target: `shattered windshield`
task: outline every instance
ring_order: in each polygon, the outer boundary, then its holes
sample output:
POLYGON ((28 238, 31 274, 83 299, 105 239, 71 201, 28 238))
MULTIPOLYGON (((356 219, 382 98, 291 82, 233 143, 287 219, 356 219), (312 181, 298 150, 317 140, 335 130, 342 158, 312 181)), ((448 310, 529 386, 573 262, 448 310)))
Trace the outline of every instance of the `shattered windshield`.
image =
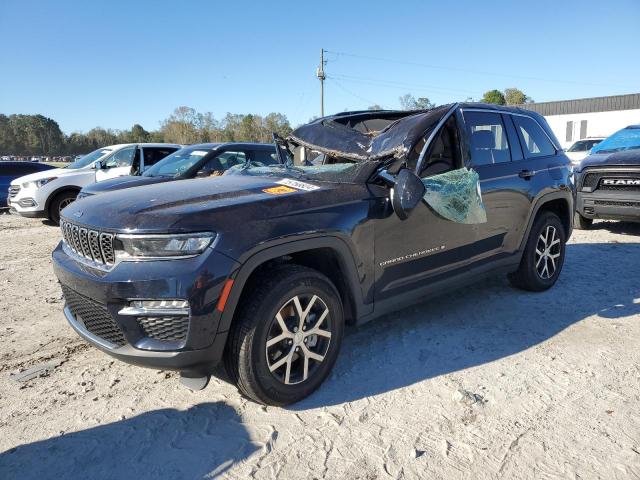
POLYGON ((424 201, 440 215, 449 220, 464 224, 478 224, 487 222, 486 210, 482 199, 478 173, 473 169, 462 168, 432 176, 422 180, 425 186, 424 201))
POLYGON ((112 149, 105 148, 101 148, 90 153, 84 156, 72 163, 63 168, 74 169, 78 169, 83 168, 89 165, 95 161, 101 158, 112 151, 112 149))
POLYGON ((261 166, 255 166, 249 163, 232 167, 224 175, 243 175, 284 177, 339 183, 355 183, 365 181, 368 177, 379 164, 379 162, 369 161, 355 161, 347 159, 334 157, 315 150, 300 146, 285 149, 279 146, 285 160, 285 165, 261 166))

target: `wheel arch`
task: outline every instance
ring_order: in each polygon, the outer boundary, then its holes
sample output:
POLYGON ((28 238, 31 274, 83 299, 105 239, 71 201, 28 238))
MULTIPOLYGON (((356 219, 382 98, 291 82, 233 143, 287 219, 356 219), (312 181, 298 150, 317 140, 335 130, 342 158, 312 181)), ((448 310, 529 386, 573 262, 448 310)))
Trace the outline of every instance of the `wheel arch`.
POLYGON ((234 319, 237 306, 241 303, 243 296, 249 294, 252 287, 252 283, 258 276, 277 264, 297 264, 312 268, 324 274, 333 282, 340 295, 347 321, 351 322, 368 312, 364 303, 359 274, 352 254, 345 242, 337 237, 323 236, 324 237, 300 240, 265 248, 251 255, 240 267, 232 277, 234 281, 222 314, 218 331, 223 332, 229 329, 234 319))
POLYGON ((571 235, 573 227, 573 201, 570 193, 560 191, 546 194, 541 196, 535 203, 529 218, 526 230, 521 240, 519 251, 524 251, 532 227, 538 215, 545 211, 550 211, 556 214, 560 219, 565 230, 567 241, 571 235))
POLYGON ((71 192, 80 193, 81 187, 74 185, 64 185, 51 192, 48 196, 46 201, 44 210, 48 213, 49 211, 50 205, 54 198, 60 194, 68 191, 71 192))

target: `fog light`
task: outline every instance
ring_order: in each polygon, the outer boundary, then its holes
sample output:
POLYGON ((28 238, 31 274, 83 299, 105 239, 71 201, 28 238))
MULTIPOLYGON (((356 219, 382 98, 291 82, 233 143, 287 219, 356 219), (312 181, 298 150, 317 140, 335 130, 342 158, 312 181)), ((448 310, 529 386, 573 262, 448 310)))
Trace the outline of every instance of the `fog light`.
POLYGON ((19 200, 18 204, 22 207, 24 208, 28 208, 37 206, 37 204, 33 198, 24 198, 20 200, 19 200))
POLYGON ((140 316, 151 315, 155 316, 162 315, 168 316, 181 315, 189 315, 189 304, 187 300, 177 299, 154 299, 152 300, 130 300, 128 306, 120 310, 118 313, 122 315, 133 315, 140 316))
POLYGON ((178 299, 172 300, 159 299, 157 300, 136 300, 130 301, 130 306, 134 307, 151 309, 166 308, 188 308, 189 305, 187 300, 182 300, 178 299))

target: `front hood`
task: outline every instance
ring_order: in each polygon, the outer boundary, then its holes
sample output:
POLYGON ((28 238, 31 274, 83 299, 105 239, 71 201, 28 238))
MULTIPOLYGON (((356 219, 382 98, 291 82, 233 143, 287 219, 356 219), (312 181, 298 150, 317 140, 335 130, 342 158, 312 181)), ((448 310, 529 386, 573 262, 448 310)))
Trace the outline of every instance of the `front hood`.
POLYGON ((175 180, 174 178, 162 177, 129 176, 128 176, 123 176, 105 180, 87 186, 83 188, 83 192, 93 195, 121 189, 167 182, 175 180))
POLYGON ((89 169, 72 169, 54 168, 30 174, 16 179, 11 182, 12 185, 18 185, 23 183, 35 181, 53 177, 66 177, 78 175, 85 175, 89 172, 93 173, 93 170, 89 169))
POLYGON ((353 189, 365 189, 364 185, 356 185, 296 180, 277 177, 226 175, 218 178, 184 180, 140 187, 133 189, 123 189, 88 197, 79 202, 74 202, 63 211, 63 217, 74 223, 112 231, 159 232, 234 231, 253 223, 264 229, 269 227, 269 218, 294 216, 302 211, 317 208, 328 208, 353 199, 353 189))
POLYGON ((578 167, 579 171, 589 167, 625 166, 632 165, 640 167, 640 149, 634 149, 636 150, 631 150, 609 153, 595 153, 590 155, 583 160, 578 167))

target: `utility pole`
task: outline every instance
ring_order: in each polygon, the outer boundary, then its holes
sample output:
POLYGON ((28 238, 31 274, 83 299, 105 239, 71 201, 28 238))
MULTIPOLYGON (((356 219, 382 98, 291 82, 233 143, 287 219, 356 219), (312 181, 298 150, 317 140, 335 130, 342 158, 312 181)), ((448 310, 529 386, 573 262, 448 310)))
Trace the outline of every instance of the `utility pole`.
POLYGON ((321 47, 320 64, 317 70, 316 75, 320 82, 320 116, 324 118, 324 87, 323 89, 325 77, 324 68, 324 61, 323 57, 324 51, 321 47))

